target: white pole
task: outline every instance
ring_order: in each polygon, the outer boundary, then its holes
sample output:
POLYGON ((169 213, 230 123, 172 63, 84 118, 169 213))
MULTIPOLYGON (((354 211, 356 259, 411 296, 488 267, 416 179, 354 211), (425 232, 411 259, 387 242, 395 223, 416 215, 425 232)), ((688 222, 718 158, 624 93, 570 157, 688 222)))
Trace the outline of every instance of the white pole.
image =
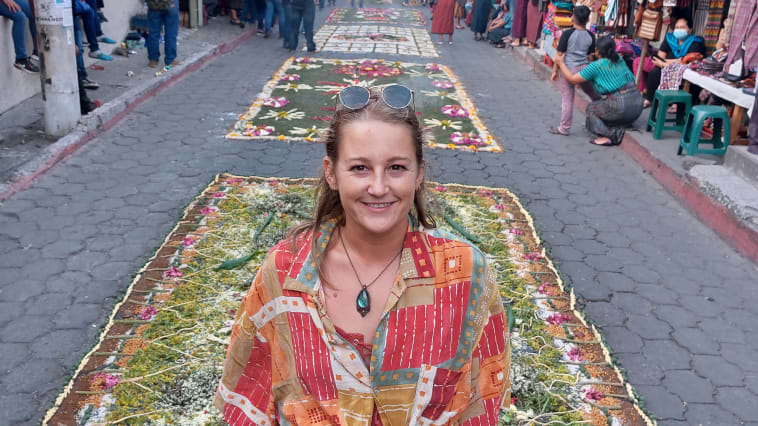
POLYGON ((38 44, 40 56, 40 74, 44 107, 44 121, 45 131, 48 136, 59 137, 66 135, 77 123, 81 115, 80 110, 73 26, 72 5, 70 0, 35 0, 35 12, 38 35, 38 44))

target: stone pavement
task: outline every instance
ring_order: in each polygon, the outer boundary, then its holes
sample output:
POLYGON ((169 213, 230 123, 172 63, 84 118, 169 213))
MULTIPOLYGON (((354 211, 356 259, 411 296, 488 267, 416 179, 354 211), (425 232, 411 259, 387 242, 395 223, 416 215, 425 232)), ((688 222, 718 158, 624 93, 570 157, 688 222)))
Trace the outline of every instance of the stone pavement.
MULTIPOLYGON (((663 424, 723 424, 758 423, 758 271, 698 221, 619 149, 590 146, 578 113, 572 137, 551 136, 544 130, 559 119, 559 95, 549 84, 536 77, 509 52, 474 42, 468 29, 456 32, 454 46, 442 45, 440 62, 450 65, 468 89, 485 123, 503 141, 504 153, 490 154, 440 150, 426 150, 429 177, 443 182, 508 187, 521 197, 566 281, 586 303, 587 316, 598 325, 632 382, 646 400, 647 409, 663 424)), ((254 38, 136 108, 128 117, 42 177, 33 187, 10 198, 0 208, 0 360, 4 370, 0 380, 0 424, 38 423, 80 358, 90 348, 113 305, 123 293, 137 269, 144 264, 182 214, 182 210, 218 172, 263 176, 306 177, 317 174, 324 148, 318 144, 227 140, 222 137, 288 55, 277 40, 254 38)), ((322 22, 326 11, 316 16, 322 22)))

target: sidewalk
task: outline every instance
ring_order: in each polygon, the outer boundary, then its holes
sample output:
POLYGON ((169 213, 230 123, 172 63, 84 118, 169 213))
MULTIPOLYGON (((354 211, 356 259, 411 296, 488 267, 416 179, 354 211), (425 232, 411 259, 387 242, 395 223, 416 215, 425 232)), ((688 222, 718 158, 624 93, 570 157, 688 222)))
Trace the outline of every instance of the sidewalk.
MULTIPOLYGON (((730 146, 725 157, 707 155, 689 156, 676 154, 681 133, 666 130, 660 140, 655 140, 651 132, 645 130, 650 109, 646 109, 635 123, 634 128, 627 131, 621 149, 631 156, 634 160, 702 221, 744 256, 758 264, 758 156, 747 153, 745 146, 730 146)), ((532 67, 540 77, 549 81, 551 70, 543 61, 544 51, 519 46, 512 51, 521 61, 532 67)), ((580 91, 574 104, 584 113, 589 99, 580 91)))
POLYGON ((78 126, 66 136, 55 140, 49 140, 45 137, 43 120, 44 108, 41 94, 37 94, 0 115, 0 201, 29 186, 33 180, 97 135, 113 125, 134 107, 184 76, 218 54, 224 53, 255 34, 255 29, 249 26, 244 29, 229 25, 227 17, 219 17, 209 20, 209 25, 198 29, 180 28, 178 39, 178 58, 183 63, 160 76, 155 75, 161 68, 149 68, 146 47, 137 49, 136 54, 128 57, 113 55, 114 61, 95 61, 85 57, 89 79, 101 84, 99 89, 87 91, 90 98, 103 100, 104 105, 80 119, 78 126), (92 69, 91 64, 101 65, 105 70, 92 69))

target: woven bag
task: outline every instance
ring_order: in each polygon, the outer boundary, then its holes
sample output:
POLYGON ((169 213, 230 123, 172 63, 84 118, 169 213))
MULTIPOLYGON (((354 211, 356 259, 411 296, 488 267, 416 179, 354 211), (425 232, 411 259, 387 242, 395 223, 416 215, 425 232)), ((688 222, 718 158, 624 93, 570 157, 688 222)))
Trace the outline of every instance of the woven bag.
POLYGON ((635 35, 638 38, 651 41, 658 40, 661 34, 662 26, 662 14, 660 10, 654 10, 647 8, 642 14, 642 18, 638 26, 635 35))

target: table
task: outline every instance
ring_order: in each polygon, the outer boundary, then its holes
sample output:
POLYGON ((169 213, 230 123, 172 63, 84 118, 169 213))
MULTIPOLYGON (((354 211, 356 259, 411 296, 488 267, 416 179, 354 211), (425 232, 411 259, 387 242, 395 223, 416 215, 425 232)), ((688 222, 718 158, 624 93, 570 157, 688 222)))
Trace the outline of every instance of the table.
POLYGON ((689 83, 694 84, 708 90, 711 93, 734 104, 735 108, 730 121, 730 141, 736 141, 738 131, 746 110, 750 116, 753 112, 752 109, 755 100, 754 96, 749 95, 743 92, 741 88, 737 88, 709 76, 700 74, 688 68, 683 75, 683 80, 685 80, 685 90, 689 91, 689 83))

